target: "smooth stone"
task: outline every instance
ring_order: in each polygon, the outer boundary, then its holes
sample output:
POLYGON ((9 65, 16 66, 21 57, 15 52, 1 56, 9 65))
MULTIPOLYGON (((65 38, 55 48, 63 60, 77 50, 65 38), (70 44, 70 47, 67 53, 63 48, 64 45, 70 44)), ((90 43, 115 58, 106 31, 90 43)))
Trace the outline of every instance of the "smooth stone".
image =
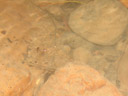
POLYGON ((101 45, 112 45, 116 43, 120 38, 126 29, 126 28, 128 24, 128 11, 126 7, 117 0, 95 0, 85 5, 81 5, 81 7, 80 7, 73 12, 71 14, 69 18, 69 25, 74 32, 83 38, 93 43, 101 45))

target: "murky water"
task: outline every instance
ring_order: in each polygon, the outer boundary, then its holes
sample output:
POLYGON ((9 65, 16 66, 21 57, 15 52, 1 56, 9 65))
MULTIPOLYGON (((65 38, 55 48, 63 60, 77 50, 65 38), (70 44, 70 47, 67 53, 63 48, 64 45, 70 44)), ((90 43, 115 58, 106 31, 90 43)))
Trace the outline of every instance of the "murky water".
MULTIPOLYGON (((128 14, 127 8, 122 4, 113 0, 110 3, 110 0, 103 0, 100 4, 98 0, 54 0, 50 1, 46 0, 0 0, 0 63, 0 69, 12 68, 17 69, 22 69, 23 73, 20 70, 19 75, 18 80, 25 80, 27 87, 22 87, 18 93, 16 89, 23 85, 16 82, 17 86, 14 87, 15 83, 11 83, 5 84, 7 87, 4 87, 3 91, 0 91, 0 96, 36 96, 43 85, 49 78, 58 69, 64 66, 70 62, 78 62, 83 64, 88 65, 96 70, 118 88, 124 95, 128 96, 128 70, 127 58, 128 56, 127 50, 128 40, 127 28, 128 14), (29 79, 24 79, 24 71, 28 75, 29 79), (11 86, 13 88, 7 88, 11 86), (4 90, 6 90, 12 91, 10 92, 4 90)), ((10 76, 15 73, 9 71, 8 75, 10 76)), ((15 79, 16 74, 12 79, 16 80, 15 79)))

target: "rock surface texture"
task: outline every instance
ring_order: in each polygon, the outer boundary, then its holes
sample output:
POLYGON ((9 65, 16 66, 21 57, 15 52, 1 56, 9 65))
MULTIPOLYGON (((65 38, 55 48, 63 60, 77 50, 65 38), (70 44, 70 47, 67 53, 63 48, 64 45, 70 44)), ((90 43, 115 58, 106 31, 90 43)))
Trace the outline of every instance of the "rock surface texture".
POLYGON ((116 88, 116 87, 106 80, 96 71, 88 66, 85 65, 69 64, 57 70, 48 80, 42 87, 40 90, 39 95, 40 96, 122 96, 116 88))
POLYGON ((77 9, 70 15, 69 24, 69 25, 73 31, 85 39, 86 39, 91 42, 96 44, 103 45, 112 45, 116 43, 120 38, 121 36, 124 32, 128 24, 128 11, 119 1, 115 0, 93 0, 93 1, 86 5, 83 5, 77 9))
POLYGON ((4 67, 0 67, 0 79, 1 77, 0 82, 0 96, 20 96, 27 88, 31 82, 31 77, 27 70, 21 69, 21 68, 19 69, 18 67, 14 67, 10 66, 12 67, 2 66, 4 67))
POLYGON ((120 0, 124 5, 128 8, 128 0, 120 0))
POLYGON ((117 88, 123 93, 128 96, 127 91, 128 86, 127 85, 128 78, 126 73, 128 73, 127 60, 127 51, 124 50, 128 44, 128 34, 126 29, 127 21, 127 10, 122 4, 115 0, 50 0, 0 0, 0 96, 122 96, 117 88), (104 45, 113 45, 111 46, 102 46, 104 45), (73 62, 69 64, 69 62, 73 62))

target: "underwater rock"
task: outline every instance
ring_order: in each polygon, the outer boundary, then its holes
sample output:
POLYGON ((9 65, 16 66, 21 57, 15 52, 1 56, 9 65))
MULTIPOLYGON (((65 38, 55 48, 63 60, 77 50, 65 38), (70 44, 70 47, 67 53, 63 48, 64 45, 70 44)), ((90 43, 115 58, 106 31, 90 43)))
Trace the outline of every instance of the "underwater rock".
POLYGON ((101 45, 112 45, 116 43, 118 41, 125 30, 128 24, 128 12, 127 8, 126 8, 117 0, 95 0, 85 5, 83 5, 77 9, 73 12, 71 14, 69 20, 69 25, 73 31, 85 39, 93 43, 101 45))
POLYGON ((95 70, 86 65, 77 65, 77 63, 72 64, 71 62, 70 64, 68 64, 64 67, 62 67, 56 71, 53 75, 51 75, 47 81, 41 88, 38 95, 36 96, 122 96, 114 85, 110 84, 110 82, 106 80, 95 70))
POLYGON ((0 96, 20 96, 29 85, 31 80, 31 76, 30 76, 29 72, 28 72, 22 68, 15 67, 1 66, 0 67, 0 96))
POLYGON ((128 0, 120 0, 124 5, 128 8, 128 0))

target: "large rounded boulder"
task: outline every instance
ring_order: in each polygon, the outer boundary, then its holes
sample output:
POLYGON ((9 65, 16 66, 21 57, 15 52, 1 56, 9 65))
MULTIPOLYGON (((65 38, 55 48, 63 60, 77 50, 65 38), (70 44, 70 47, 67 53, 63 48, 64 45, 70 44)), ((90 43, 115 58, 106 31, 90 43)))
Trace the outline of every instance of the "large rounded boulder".
POLYGON ((83 38, 93 43, 101 45, 112 45, 116 43, 121 37, 122 35, 125 31, 128 24, 128 11, 126 7, 120 2, 117 0, 91 0, 90 3, 82 5, 77 9, 73 12, 71 14, 69 20, 69 25, 74 32, 83 38))
POLYGON ((95 70, 86 65, 82 65, 75 63, 77 64, 70 63, 72 64, 67 64, 67 65, 59 69, 50 77, 49 78, 42 86, 39 92, 38 96, 122 96, 114 85, 113 85, 103 77, 95 70))

